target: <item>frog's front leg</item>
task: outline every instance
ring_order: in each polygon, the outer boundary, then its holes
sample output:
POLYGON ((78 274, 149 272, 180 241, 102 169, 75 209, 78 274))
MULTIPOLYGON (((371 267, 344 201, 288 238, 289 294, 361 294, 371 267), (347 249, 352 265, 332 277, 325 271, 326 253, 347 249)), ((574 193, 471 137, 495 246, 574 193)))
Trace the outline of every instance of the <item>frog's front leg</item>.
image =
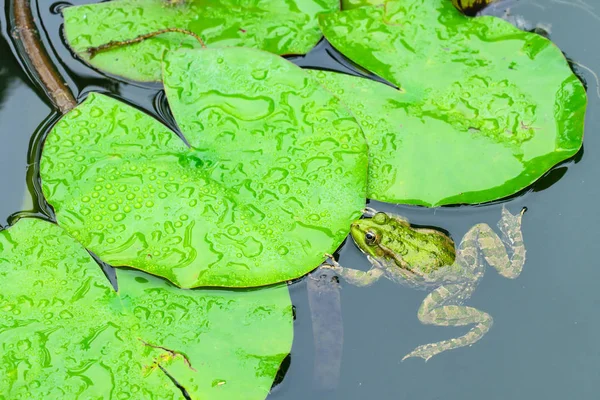
POLYGON ((364 218, 365 217, 371 218, 374 216, 378 213, 378 211, 370 207, 366 207, 362 210, 364 218))
POLYGON ((419 346, 405 356, 403 360, 410 357, 421 357, 426 361, 435 355, 445 351, 470 345, 481 339, 489 330, 494 320, 489 314, 471 307, 459 305, 463 298, 465 293, 469 293, 470 289, 469 284, 449 284, 438 288, 429 294, 422 303, 418 312, 418 318, 424 324, 430 324, 440 326, 462 326, 476 324, 465 335, 451 339, 419 346))
MULTIPOLYGON (((366 272, 359 270, 342 267, 333 257, 332 255, 326 254, 327 257, 331 259, 332 264, 322 264, 319 268, 328 268, 334 271, 347 282, 356 286, 362 287, 371 285, 385 275, 383 270, 375 267, 366 272)), ((370 255, 369 258, 372 263, 377 261, 371 259, 370 255)))

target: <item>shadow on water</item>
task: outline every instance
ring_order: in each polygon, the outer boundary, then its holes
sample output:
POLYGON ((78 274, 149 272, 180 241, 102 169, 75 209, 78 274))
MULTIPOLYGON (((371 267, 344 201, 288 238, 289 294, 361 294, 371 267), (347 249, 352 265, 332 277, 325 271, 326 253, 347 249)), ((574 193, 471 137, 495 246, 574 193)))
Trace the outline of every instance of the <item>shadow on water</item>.
POLYGON ((3 56, 0 62, 0 108, 4 103, 6 98, 9 93, 9 90, 13 82, 16 78, 21 72, 19 68, 15 68, 17 67, 16 63, 12 62, 9 57, 6 56, 10 54, 10 49, 7 43, 3 39, 0 43, 0 52, 3 56))
MULTIPOLYGON (((501 202, 514 211, 527 205, 523 226, 528 258, 522 276, 514 282, 499 278, 493 271, 488 271, 469 304, 493 314, 496 324, 484 339, 472 346, 435 357, 426 364, 417 360, 400 361, 403 355, 419 344, 451 337, 462 330, 420 325, 415 313, 426 294, 382 281, 368 288, 357 288, 342 284, 341 293, 344 327, 344 345, 340 382, 337 390, 321 392, 313 388, 314 345, 305 278, 289 286, 297 317, 293 350, 284 362, 273 386, 270 400, 331 399, 507 399, 545 398, 549 400, 569 398, 595 398, 600 374, 598 364, 600 345, 597 340, 600 323, 596 305, 600 302, 595 282, 600 280, 595 252, 600 215, 596 212, 600 189, 597 178, 600 162, 595 150, 600 147, 600 137, 594 133, 600 128, 600 96, 596 96, 592 72, 600 69, 600 56, 594 39, 600 32, 600 9, 580 0, 574 2, 521 0, 512 2, 511 10, 529 20, 552 24, 552 38, 569 57, 588 68, 579 71, 590 84, 585 157, 583 149, 575 156, 550 170, 532 186, 502 201, 484 205, 429 208, 369 202, 370 206, 383 211, 406 215, 415 224, 442 228, 458 241, 471 226, 482 221, 494 227, 500 216, 501 202)), ((38 165, 43 140, 58 118, 37 95, 12 53, 4 14, 0 22, 3 37, 0 41, 0 111, 0 189, 0 221, 13 221, 24 214, 54 219, 53 211, 41 196, 38 165)), ((76 0, 72 2, 38 2, 38 9, 47 43, 52 43, 51 57, 80 101, 92 91, 106 93, 137 107, 161 120, 177 132, 176 125, 159 85, 131 83, 109 77, 90 68, 73 57, 61 35, 61 9, 70 4, 85 4, 93 1, 76 0)), ((308 68, 319 68, 368 77, 390 84, 354 65, 324 40, 305 57, 289 57, 295 64, 308 68)), ((342 265, 367 270, 371 266, 350 239, 337 252, 342 265)), ((113 267, 104 266, 103 270, 116 288, 113 267)))

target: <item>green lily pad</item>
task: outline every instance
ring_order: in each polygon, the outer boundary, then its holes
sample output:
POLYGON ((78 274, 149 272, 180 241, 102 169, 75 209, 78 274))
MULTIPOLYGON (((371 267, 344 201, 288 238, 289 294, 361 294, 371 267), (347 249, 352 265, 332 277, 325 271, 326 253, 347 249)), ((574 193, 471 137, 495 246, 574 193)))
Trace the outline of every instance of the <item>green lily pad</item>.
POLYGON ((348 10, 361 7, 370 6, 374 6, 383 5, 385 2, 385 0, 341 0, 341 9, 344 10, 348 10))
POLYGON ((359 126, 339 100, 325 90, 304 71, 284 59, 265 52, 242 48, 186 50, 169 53, 165 70, 165 84, 168 99, 180 128, 191 147, 154 119, 131 107, 103 95, 91 94, 86 101, 64 117, 48 136, 40 163, 43 193, 55 210, 58 223, 104 261, 115 266, 131 266, 166 278, 182 287, 215 286, 244 287, 264 285, 300 277, 324 261, 323 253, 335 251, 349 233, 350 223, 360 216, 365 203, 367 171, 367 146, 359 126))
POLYGON ((560 50, 550 41, 536 34, 521 31, 504 21, 494 17, 467 18, 447 0, 401 0, 386 2, 385 7, 366 7, 323 15, 320 21, 325 36, 334 46, 353 61, 397 86, 399 90, 359 79, 330 74, 323 74, 322 83, 344 101, 360 122, 370 143, 373 163, 381 162, 370 174, 369 197, 377 200, 431 206, 456 203, 481 203, 508 196, 528 186, 556 164, 574 155, 582 146, 586 95, 582 84, 572 72, 560 50))
POLYGON ((257 290, 235 291, 213 290, 181 290, 158 278, 135 271, 118 271, 119 293, 115 292, 101 270, 84 248, 56 225, 37 219, 22 219, 9 229, 0 231, 0 340, 2 352, 0 367, 0 397, 14 399, 91 399, 181 399, 182 394, 171 378, 175 380, 195 399, 264 399, 268 393, 280 363, 290 351, 293 332, 290 297, 285 285, 257 290))
POLYGON ((142 35, 168 28, 184 29, 198 34, 209 47, 240 46, 260 49, 281 55, 290 54, 304 54, 314 47, 321 37, 317 17, 320 13, 339 10, 339 0, 251 0, 247 1, 233 0, 187 0, 171 1, 172 5, 166 0, 115 0, 91 5, 69 7, 64 10, 66 40, 74 51, 83 59, 98 69, 133 80, 144 81, 161 81, 161 59, 167 50, 200 47, 200 43, 189 34, 170 32, 133 44, 101 52, 91 59, 87 49, 116 41, 130 40, 142 35))

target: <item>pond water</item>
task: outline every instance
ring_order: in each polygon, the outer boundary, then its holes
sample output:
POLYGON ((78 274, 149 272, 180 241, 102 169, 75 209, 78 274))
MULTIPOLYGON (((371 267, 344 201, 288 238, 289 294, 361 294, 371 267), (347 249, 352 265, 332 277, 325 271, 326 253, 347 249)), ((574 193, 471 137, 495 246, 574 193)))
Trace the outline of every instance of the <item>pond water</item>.
MULTIPOLYGON (((522 223, 528 257, 522 275, 516 280, 503 279, 490 267, 468 304, 494 316, 494 326, 482 340, 472 346, 444 353, 425 363, 420 359, 400 360, 416 346, 461 335, 467 329, 421 325, 417 318, 417 309, 427 293, 382 280, 367 288, 358 288, 341 282, 341 295, 344 329, 344 345, 340 379, 336 390, 323 392, 313 386, 314 352, 311 316, 305 279, 290 286, 296 313, 294 345, 283 380, 273 388, 270 400, 319 399, 533 399, 597 398, 597 384, 600 380, 600 313, 596 308, 600 303, 600 269, 596 228, 600 226, 599 200, 600 196, 600 136, 596 131, 600 126, 600 89, 592 71, 600 71, 600 55, 595 38, 600 35, 600 6, 580 0, 523 0, 511 2, 512 12, 531 22, 551 26, 551 38, 571 59, 584 66, 579 68, 588 85, 589 100, 584 148, 575 158, 556 167, 530 188, 503 202, 478 206, 441 207, 432 209, 370 202, 370 206, 380 210, 403 214, 416 224, 444 228, 457 242, 476 223, 497 224, 503 203, 513 212, 528 207, 522 223)), ((57 117, 22 70, 8 32, 6 11, 1 17, 2 38, 0 42, 0 225, 7 225, 19 211, 50 216, 51 210, 37 197, 36 158, 40 141, 57 117)), ((108 79, 74 59, 63 43, 60 34, 61 16, 58 11, 65 3, 40 2, 36 13, 43 23, 45 44, 51 43, 51 56, 73 91, 80 99, 92 91, 107 92, 174 125, 159 85, 135 85, 108 79)), ((307 56, 294 59, 298 65, 351 72, 352 66, 326 43, 322 43, 307 56)), ((339 251, 341 265, 367 270, 371 265, 349 239, 339 251)), ((83 4, 91 1, 76 0, 71 4, 83 4)))

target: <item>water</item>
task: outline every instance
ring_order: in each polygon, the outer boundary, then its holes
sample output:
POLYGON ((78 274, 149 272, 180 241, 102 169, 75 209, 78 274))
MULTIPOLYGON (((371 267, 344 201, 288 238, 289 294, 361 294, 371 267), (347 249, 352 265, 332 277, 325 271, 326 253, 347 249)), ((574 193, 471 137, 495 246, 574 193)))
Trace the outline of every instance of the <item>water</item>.
MULTIPOLYGON (((589 102, 586 126, 585 147, 575 158, 557 167, 534 185, 505 203, 513 213, 526 206, 523 229, 528 258, 521 276, 513 282, 500 277, 490 268, 468 304, 494 316, 494 325, 489 333, 476 345, 440 354, 426 363, 419 359, 399 360, 417 345, 457 336, 466 329, 426 326, 420 324, 415 313, 427 292, 413 290, 382 280, 367 288, 356 288, 342 282, 341 296, 344 326, 344 352, 339 386, 335 392, 318 392, 313 387, 313 338, 305 281, 301 280, 290 287, 296 311, 295 338, 288 370, 282 382, 274 388, 269 400, 336 399, 527 399, 597 398, 596 385, 600 378, 599 312, 594 307, 600 303, 596 282, 600 282, 600 270, 596 259, 598 214, 600 156, 596 155, 600 140, 596 132, 600 124, 600 97, 594 75, 582 68, 582 73, 587 81, 589 102)), ((35 165, 29 166, 30 159, 34 160, 38 141, 53 120, 51 109, 22 72, 17 61, 11 56, 5 14, 0 19, 3 39, 0 44, 0 224, 4 225, 16 211, 31 210, 35 213, 49 213, 48 207, 38 207, 35 192, 35 165)), ((551 24, 551 38, 570 58, 600 73, 600 56, 595 39, 600 33, 600 6, 578 0, 520 0, 513 3, 512 12, 534 23, 551 24)), ((52 56, 75 95, 81 98, 91 91, 107 92, 168 121, 172 120, 158 85, 136 85, 110 80, 74 59, 61 41, 59 29, 62 19, 51 2, 40 2, 39 15, 54 50, 52 56)), ((494 227, 500 216, 501 204, 430 209, 370 202, 371 207, 406 215, 413 223, 442 227, 458 242, 472 225, 483 221, 494 227)), ((295 60, 300 65, 347 71, 351 66, 323 42, 312 54, 295 60)), ((369 269, 368 262, 349 240, 340 250, 340 263, 348 267, 369 269)), ((73 4, 83 4, 89 1, 77 0, 73 4)))

